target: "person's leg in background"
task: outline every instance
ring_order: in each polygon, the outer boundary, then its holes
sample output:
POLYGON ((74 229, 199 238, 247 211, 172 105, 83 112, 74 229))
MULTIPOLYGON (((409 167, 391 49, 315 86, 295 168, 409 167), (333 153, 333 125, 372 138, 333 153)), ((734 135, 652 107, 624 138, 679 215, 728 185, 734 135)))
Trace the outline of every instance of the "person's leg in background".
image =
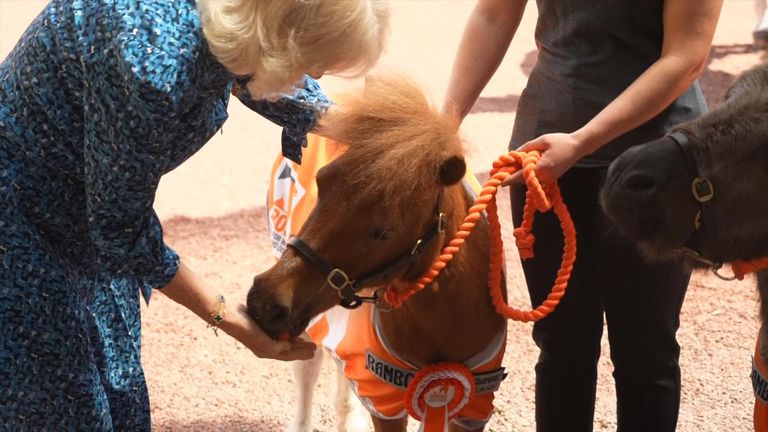
POLYGON ((635 244, 621 235, 599 208, 597 233, 602 237, 596 251, 596 260, 599 264, 599 289, 604 303, 617 397, 618 432, 644 431, 665 432, 676 430, 680 399, 679 345, 676 339, 676 333, 679 327, 679 316, 691 272, 679 261, 652 261, 642 255, 635 244))
MULTIPOLYGON (((594 222, 592 218, 595 206, 599 206, 598 195, 599 176, 597 170, 573 168, 558 181, 565 201, 577 229, 577 258, 566 293, 555 311, 534 325, 533 338, 541 352, 536 367, 536 412, 537 432, 577 432, 592 431, 593 425, 597 369, 603 325, 602 305, 595 287, 595 271, 599 265, 593 257, 594 222)), ((563 247, 562 231, 557 217, 551 212, 536 214, 533 232, 535 238, 534 257, 522 263, 533 307, 539 306, 550 292, 560 265, 563 247)), ((520 226, 525 195, 525 187, 517 186, 512 189, 513 220, 516 226, 520 226)))

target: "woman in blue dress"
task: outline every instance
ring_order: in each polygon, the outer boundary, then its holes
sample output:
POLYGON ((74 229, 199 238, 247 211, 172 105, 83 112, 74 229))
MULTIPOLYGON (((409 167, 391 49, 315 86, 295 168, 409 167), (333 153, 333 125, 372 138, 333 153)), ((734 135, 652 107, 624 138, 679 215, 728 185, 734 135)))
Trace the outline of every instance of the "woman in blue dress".
POLYGON ((231 92, 256 112, 283 126, 283 153, 299 161, 306 134, 332 104, 311 77, 327 72, 367 70, 380 56, 387 27, 387 7, 378 0, 301 0, 188 0, 166 1, 116 0, 53 0, 30 26, 8 57, 0 65, 0 425, 2 430, 149 430, 151 425, 147 390, 140 362, 139 293, 147 299, 154 287, 250 348, 257 356, 287 360, 312 357, 313 345, 301 341, 272 341, 238 308, 226 302, 216 290, 206 287, 163 241, 161 226, 152 206, 159 179, 195 153, 223 125, 231 92))

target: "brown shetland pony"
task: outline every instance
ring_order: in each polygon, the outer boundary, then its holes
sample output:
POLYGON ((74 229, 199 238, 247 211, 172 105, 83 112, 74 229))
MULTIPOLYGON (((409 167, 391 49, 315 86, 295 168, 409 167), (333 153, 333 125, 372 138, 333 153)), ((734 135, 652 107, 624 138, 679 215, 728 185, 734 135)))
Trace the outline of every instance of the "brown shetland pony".
MULTIPOLYGON (((683 124, 666 137, 628 150, 611 165, 602 195, 603 206, 608 214, 625 234, 636 240, 652 259, 685 259, 694 267, 714 269, 722 278, 731 270, 719 268, 722 263, 753 260, 768 256, 768 64, 764 64, 742 74, 729 90, 723 105, 696 120, 683 124)), ((758 338, 758 355, 764 364, 768 364, 768 270, 756 272, 762 325, 758 338)), ((753 384, 757 393, 768 396, 768 382, 753 373, 753 384)), ((768 407, 757 404, 756 416, 768 421, 768 407)))
MULTIPOLYGON (((473 201, 461 181, 465 173, 464 152, 456 124, 435 110, 417 87, 404 78, 369 78, 363 93, 345 103, 344 113, 323 127, 343 137, 349 148, 337 159, 317 174, 318 202, 297 236, 311 252, 289 247, 273 267, 255 277, 247 301, 249 314, 273 337, 286 334, 296 336, 303 332, 312 318, 341 302, 356 304, 365 293, 379 293, 386 287, 402 288, 422 274, 436 259, 440 250, 452 237, 473 201), (336 291, 329 286, 329 269, 340 269, 352 280, 366 280, 364 290, 357 293, 336 291)), ((486 284, 489 261, 489 237, 487 223, 481 221, 456 257, 432 284, 409 299, 400 308, 373 307, 383 337, 389 341, 394 352, 420 365, 448 362, 462 363, 483 350, 505 329, 506 321, 494 311, 486 284)), ((406 431, 407 418, 385 420, 372 416, 376 432, 406 431)), ((307 412, 312 396, 302 395, 295 430, 311 430, 307 412)), ((299 374, 300 379, 315 380, 317 371, 299 374)), ((451 431, 472 430, 452 423, 451 431)), ((314 381, 299 386, 310 392, 314 381)))

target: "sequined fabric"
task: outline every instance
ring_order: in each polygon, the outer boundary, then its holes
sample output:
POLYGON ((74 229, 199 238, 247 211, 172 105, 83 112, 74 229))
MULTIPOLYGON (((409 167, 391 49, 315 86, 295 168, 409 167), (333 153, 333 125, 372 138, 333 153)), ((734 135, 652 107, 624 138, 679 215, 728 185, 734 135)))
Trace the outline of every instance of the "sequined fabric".
MULTIPOLYGON (((162 228, 151 206, 160 177, 194 154, 225 123, 228 99, 236 80, 208 53, 193 0, 159 1, 119 0, 81 1, 53 0, 35 20, 0 67, 0 426, 1 430, 149 430, 149 403, 140 358, 139 296, 168 283, 178 269, 178 256, 162 242, 162 228)), ((306 134, 330 103, 313 80, 307 79, 303 90, 274 102, 248 100, 247 92, 236 92, 250 108, 284 127, 283 146, 286 155, 297 160, 306 134)))

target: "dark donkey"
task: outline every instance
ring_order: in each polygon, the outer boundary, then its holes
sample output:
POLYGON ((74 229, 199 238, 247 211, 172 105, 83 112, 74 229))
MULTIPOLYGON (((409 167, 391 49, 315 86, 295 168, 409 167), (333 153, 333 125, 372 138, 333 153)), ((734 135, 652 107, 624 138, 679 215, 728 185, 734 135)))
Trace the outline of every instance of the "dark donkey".
MULTIPOLYGON (((255 278, 247 299, 249 314, 272 336, 301 334, 314 316, 340 304, 351 308, 367 302, 348 313, 335 308, 322 319, 339 318, 341 331, 325 328, 325 337, 312 333, 313 338, 335 352, 358 395, 370 411, 376 431, 406 431, 407 416, 403 404, 405 388, 421 367, 446 362, 462 364, 475 374, 476 391, 451 426, 451 431, 480 431, 490 416, 492 392, 504 376, 500 367, 506 335, 506 320, 494 311, 487 285, 490 254, 488 224, 481 220, 453 261, 430 286, 414 295, 395 310, 375 302, 376 294, 388 289, 401 290, 427 270, 456 231, 474 200, 462 183, 466 168, 457 124, 433 109, 419 89, 402 78, 369 79, 363 94, 345 102, 345 111, 324 127, 343 137, 348 146, 344 153, 317 173, 318 201, 299 232, 275 266, 255 278)), ((298 375, 300 390, 299 415, 293 431, 311 431, 308 413, 318 360, 306 363, 298 375)))
MULTIPOLYGON (((729 90, 723 105, 698 119, 681 125, 664 137, 629 150, 611 164, 602 194, 603 207, 625 234, 637 241, 642 249, 652 258, 687 259, 695 268, 708 268, 724 279, 740 277, 751 270, 759 270, 768 254, 768 65, 762 65, 742 74, 729 90), (734 263, 731 274, 721 267, 724 263, 734 263)), ((768 270, 756 272, 762 323, 758 338, 752 378, 756 396, 755 411, 756 430, 768 430, 768 386, 766 382, 764 365, 768 363, 768 270)))

